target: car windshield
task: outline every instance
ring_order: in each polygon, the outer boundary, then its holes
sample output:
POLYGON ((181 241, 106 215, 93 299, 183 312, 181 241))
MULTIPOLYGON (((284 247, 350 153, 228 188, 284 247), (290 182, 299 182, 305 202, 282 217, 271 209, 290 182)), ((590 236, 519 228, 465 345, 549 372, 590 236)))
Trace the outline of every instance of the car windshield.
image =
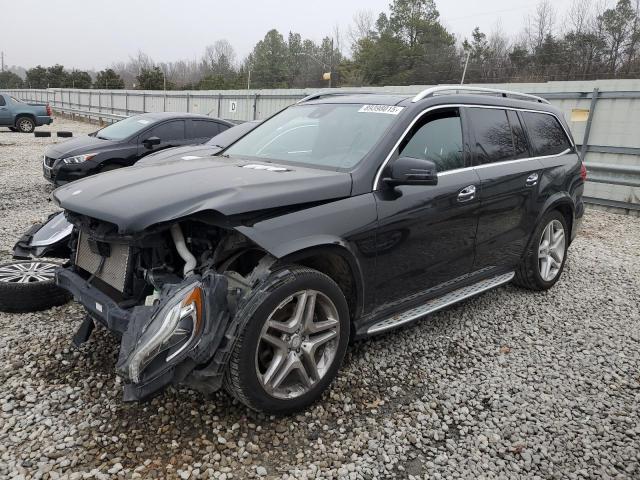
POLYGON ((119 121, 100 130, 96 134, 97 138, 108 140, 123 140, 137 133, 146 128, 154 122, 152 120, 138 116, 134 116, 119 121))
POLYGON ((290 107, 262 124, 223 152, 224 155, 233 155, 288 162, 313 166, 348 169, 352 168, 367 154, 388 128, 402 109, 401 107, 354 104, 318 104, 314 105, 301 105, 290 107))

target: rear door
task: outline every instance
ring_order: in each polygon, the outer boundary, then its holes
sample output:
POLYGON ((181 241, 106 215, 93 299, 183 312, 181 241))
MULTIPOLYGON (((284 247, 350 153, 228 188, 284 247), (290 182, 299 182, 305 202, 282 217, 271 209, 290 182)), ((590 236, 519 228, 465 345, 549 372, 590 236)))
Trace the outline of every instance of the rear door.
POLYGON ((10 110, 4 95, 0 94, 0 125, 13 125, 13 118, 10 110))
POLYGON ((490 267, 510 268, 518 263, 534 226, 536 215, 536 200, 542 167, 540 161, 532 156, 524 130, 516 111, 497 108, 468 107, 464 111, 473 132, 473 162, 480 179, 480 206, 474 270, 490 267))

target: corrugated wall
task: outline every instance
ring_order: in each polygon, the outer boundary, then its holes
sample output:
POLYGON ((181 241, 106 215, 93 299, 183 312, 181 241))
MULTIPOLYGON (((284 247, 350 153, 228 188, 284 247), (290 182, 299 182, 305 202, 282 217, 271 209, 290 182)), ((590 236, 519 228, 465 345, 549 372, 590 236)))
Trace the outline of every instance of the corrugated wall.
MULTIPOLYGON (((640 80, 604 80, 561 82, 497 84, 481 86, 538 94, 547 98, 565 114, 577 144, 582 145, 586 127, 591 118, 591 127, 586 158, 587 166, 620 165, 640 169, 640 80), (593 90, 599 89, 596 104, 592 102, 593 90), (582 115, 575 115, 575 110, 583 110, 582 115)), ((264 119, 311 93, 316 93, 317 89, 263 90, 186 91, 94 90, 50 89, 46 90, 12 90, 13 94, 25 100, 46 102, 62 110, 91 112, 102 115, 113 115, 111 119, 143 112, 169 111, 198 113, 231 120, 264 119)), ((640 178, 640 174, 633 172, 616 172, 616 177, 629 185, 589 182, 586 191, 588 197, 611 203, 620 202, 640 207, 640 178)), ((415 94, 430 86, 392 86, 340 89, 343 90, 415 94)))

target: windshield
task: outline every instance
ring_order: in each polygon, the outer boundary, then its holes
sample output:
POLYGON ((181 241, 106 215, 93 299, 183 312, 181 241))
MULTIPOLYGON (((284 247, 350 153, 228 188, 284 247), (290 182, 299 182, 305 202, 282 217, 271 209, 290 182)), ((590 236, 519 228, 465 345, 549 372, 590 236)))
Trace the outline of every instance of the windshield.
POLYGON ((353 167, 367 154, 388 128, 402 108, 398 107, 355 104, 320 104, 318 105, 302 105, 290 107, 259 126, 225 151, 225 155, 244 156, 316 166, 348 169, 353 167))
POLYGON ((97 138, 108 140, 123 140, 143 130, 153 123, 152 120, 143 118, 139 116, 134 116, 119 121, 98 131, 96 135, 97 138))

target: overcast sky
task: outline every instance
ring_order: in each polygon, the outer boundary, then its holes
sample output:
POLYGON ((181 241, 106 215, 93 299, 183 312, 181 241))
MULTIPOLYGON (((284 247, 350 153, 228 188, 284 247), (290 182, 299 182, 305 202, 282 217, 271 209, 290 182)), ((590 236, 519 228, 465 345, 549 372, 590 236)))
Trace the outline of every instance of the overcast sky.
MULTIPOLYGON (((377 13, 388 10, 389 0, 233 0, 227 1, 197 0, 20 0, 3 2, 0 36, 0 48, 5 54, 5 64, 32 67, 38 64, 47 66, 59 63, 69 67, 98 70, 117 61, 123 61, 140 50, 148 54, 156 61, 200 58, 205 46, 225 37, 233 44, 240 60, 250 52, 253 46, 272 27, 286 35, 291 30, 318 41, 325 35, 330 35, 335 25, 339 25, 345 34, 345 53, 349 52, 346 33, 354 13, 366 8, 377 13)), ((512 34, 521 30, 524 16, 534 10, 538 0, 435 0, 444 24, 460 38, 468 37, 476 25, 488 33, 499 20, 505 33, 512 34)), ((564 11, 572 0, 553 0, 557 10, 564 11)))

